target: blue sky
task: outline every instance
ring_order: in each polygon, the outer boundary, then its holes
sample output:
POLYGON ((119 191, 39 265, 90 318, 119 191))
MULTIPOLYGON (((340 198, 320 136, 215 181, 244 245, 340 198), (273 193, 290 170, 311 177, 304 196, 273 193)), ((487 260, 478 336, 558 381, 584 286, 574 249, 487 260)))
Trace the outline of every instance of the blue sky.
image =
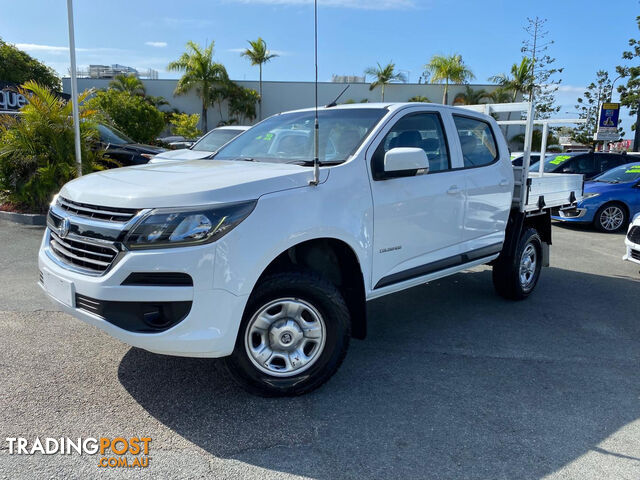
MULTIPOLYGON (((639 0, 615 0, 608 3, 592 0, 320 0, 319 80, 330 80, 332 74, 361 74, 366 67, 392 60, 415 82, 432 54, 460 53, 475 74, 477 83, 485 83, 490 75, 505 71, 521 57, 520 48, 527 16, 540 16, 548 19, 549 38, 555 40, 549 52, 565 70, 561 76, 563 82, 558 98, 564 116, 573 116, 575 99, 593 79, 598 68, 613 72, 630 37, 640 37, 635 21, 640 12, 639 0)), ((106 1, 74 0, 78 65, 120 63, 141 69, 154 68, 160 72, 160 78, 171 78, 177 75, 165 72, 166 63, 178 57, 188 39, 203 43, 214 40, 217 61, 223 62, 233 79, 257 79, 258 70, 238 55, 248 40, 262 35, 270 48, 281 55, 265 67, 264 80, 313 80, 313 1, 309 0, 113 0, 106 1)), ((3 2, 0 24, 0 36, 6 41, 16 44, 66 76, 68 68, 66 1, 22 0, 18 2, 3 2)), ((630 138, 630 120, 624 115, 625 137, 630 138)))

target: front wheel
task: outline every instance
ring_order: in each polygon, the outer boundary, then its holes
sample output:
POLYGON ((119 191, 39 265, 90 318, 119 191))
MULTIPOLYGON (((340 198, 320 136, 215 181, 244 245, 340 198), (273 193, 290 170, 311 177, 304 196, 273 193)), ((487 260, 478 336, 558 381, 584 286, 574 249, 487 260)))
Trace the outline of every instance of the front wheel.
POLYGON ((533 227, 524 231, 519 240, 515 255, 499 258, 493 267, 493 281, 496 291, 502 296, 509 299, 520 300, 529 296, 537 284, 542 266, 542 242, 538 233, 533 227))
POLYGON ((264 396, 291 396, 304 394, 322 385, 336 372, 345 357, 350 338, 350 321, 348 309, 340 292, 333 284, 310 272, 285 272, 266 277, 256 288, 250 298, 241 324, 233 353, 224 360, 227 370, 242 387, 252 393, 264 396))
POLYGON ((594 226, 600 231, 608 233, 613 233, 619 231, 628 224, 627 214, 625 209, 622 205, 615 203, 610 203, 604 205, 599 209, 594 218, 594 226))

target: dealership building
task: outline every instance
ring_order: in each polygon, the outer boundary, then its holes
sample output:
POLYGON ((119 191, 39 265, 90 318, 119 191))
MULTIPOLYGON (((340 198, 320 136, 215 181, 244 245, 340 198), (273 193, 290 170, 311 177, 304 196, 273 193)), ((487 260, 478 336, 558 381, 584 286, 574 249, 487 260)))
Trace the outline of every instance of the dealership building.
MULTIPOLYGON (((314 82, 276 81, 263 81, 263 97, 262 108, 264 117, 285 111, 310 107, 315 104, 314 82)), ((378 102, 382 99, 380 87, 369 91, 369 83, 319 82, 318 87, 318 99, 320 106, 331 102, 349 85, 348 89, 340 99, 340 104, 349 100, 357 102, 365 101, 378 102)), ((201 103, 195 91, 179 96, 173 96, 178 79, 142 79, 148 95, 163 96, 169 103, 168 109, 174 108, 185 113, 201 113, 201 103)), ((423 96, 435 103, 441 103, 444 86, 437 84, 423 84, 393 83, 385 86, 385 102, 405 102, 415 96, 423 96)), ((108 88, 110 80, 97 78, 77 78, 79 91, 91 88, 100 89, 108 88)), ((222 117, 217 107, 210 107, 208 113, 208 125, 217 125, 220 121, 227 120, 227 107, 222 104, 222 117)), ((466 90, 464 85, 450 85, 448 97, 451 104, 456 96, 466 90)), ((234 81, 239 85, 259 91, 259 85, 257 81, 234 81)), ((484 90, 489 93, 497 88, 496 85, 470 85, 475 90, 484 90)), ((63 78, 63 91, 68 94, 71 90, 69 78, 63 78)))

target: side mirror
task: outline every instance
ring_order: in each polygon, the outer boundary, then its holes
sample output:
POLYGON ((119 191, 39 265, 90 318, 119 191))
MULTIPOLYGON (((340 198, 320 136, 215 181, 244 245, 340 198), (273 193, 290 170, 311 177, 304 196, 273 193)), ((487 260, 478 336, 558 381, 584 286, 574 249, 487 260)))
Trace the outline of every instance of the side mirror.
POLYGON ((426 152, 420 148, 406 147, 391 148, 385 155, 384 160, 384 172, 410 172, 418 174, 426 174, 429 170, 429 162, 426 152))

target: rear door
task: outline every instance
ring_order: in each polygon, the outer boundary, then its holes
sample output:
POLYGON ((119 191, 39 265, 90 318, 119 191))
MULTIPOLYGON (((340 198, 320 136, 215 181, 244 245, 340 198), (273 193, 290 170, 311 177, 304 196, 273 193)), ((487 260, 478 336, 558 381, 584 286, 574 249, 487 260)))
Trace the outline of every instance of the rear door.
POLYGON ((466 199, 463 238, 466 257, 471 260, 492 255, 501 250, 512 201, 513 191, 513 169, 510 163, 505 161, 500 152, 496 135, 490 123, 479 117, 454 114, 453 119, 462 156, 466 199))
POLYGON ((461 163, 459 158, 451 153, 445 127, 446 118, 439 109, 418 109, 414 108, 383 129, 367 151, 367 158, 370 168, 374 215, 372 284, 374 288, 387 287, 453 266, 450 261, 460 253, 464 220, 464 172, 460 170, 461 163), (430 169, 426 175, 413 172, 384 173, 384 156, 387 151, 399 147, 421 147, 429 157, 430 169))

